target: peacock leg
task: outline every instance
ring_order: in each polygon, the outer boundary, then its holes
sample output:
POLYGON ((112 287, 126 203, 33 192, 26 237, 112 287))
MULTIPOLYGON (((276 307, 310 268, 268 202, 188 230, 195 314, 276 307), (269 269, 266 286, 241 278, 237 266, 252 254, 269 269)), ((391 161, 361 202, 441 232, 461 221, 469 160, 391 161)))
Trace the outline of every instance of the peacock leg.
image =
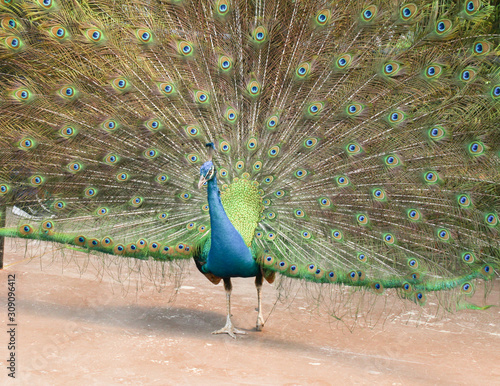
POLYGON ((255 284, 257 289, 258 305, 257 312, 258 310, 258 315, 256 325, 256 330, 261 332, 264 326, 264 319, 262 315, 261 293, 262 289, 263 280, 263 276, 261 272, 259 272, 256 277, 255 282, 255 284))
POLYGON ((233 338, 237 338, 235 334, 246 334, 246 332, 235 328, 231 320, 231 312, 230 308, 231 308, 230 298, 232 289, 232 285, 230 279, 231 278, 224 278, 224 287, 226 292, 227 306, 227 317, 225 326, 222 329, 212 332, 212 334, 222 334, 226 333, 233 338))

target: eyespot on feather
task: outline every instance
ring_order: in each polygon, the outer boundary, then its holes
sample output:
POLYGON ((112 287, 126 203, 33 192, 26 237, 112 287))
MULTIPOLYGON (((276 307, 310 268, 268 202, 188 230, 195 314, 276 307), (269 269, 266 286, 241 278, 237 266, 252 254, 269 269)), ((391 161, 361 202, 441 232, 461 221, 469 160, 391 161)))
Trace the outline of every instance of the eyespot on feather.
POLYGON ((129 174, 124 172, 121 172, 116 175, 116 177, 117 181, 121 182, 125 182, 129 180, 130 179, 130 175, 129 174))
POLYGON ((439 78, 441 76, 443 69, 443 67, 437 64, 432 64, 430 65, 429 65, 425 68, 424 73, 425 77, 430 80, 439 78))
POLYGON ((101 242, 101 246, 102 245, 106 247, 112 247, 114 243, 111 237, 104 237, 101 242))
POLYGON ((345 187, 351 184, 347 176, 343 176, 343 175, 335 178, 335 180, 338 186, 341 187, 345 187))
POLYGON ((260 83, 256 80, 252 80, 252 81, 248 83, 247 88, 248 93, 253 97, 260 95, 261 91, 261 87, 260 83))
POLYGON ((296 276, 299 275, 300 272, 298 268, 295 264, 291 264, 293 265, 290 265, 287 271, 288 275, 292 276, 296 276))
POLYGON ((359 214, 357 215, 356 216, 356 220, 358 224, 363 226, 368 224, 369 220, 367 215, 365 214, 359 214))
POLYGON ((118 122, 116 120, 112 119, 106 119, 101 125, 101 126, 104 130, 112 132, 116 130, 119 126, 118 122))
POLYGON ((358 261, 363 262, 361 263, 366 263, 367 261, 367 255, 365 253, 361 252, 359 253, 357 253, 357 257, 358 261))
POLYGON ((267 267, 273 266, 275 260, 273 256, 271 255, 265 255, 263 258, 263 262, 265 266, 269 266, 267 267))
POLYGON ((225 112, 224 115, 225 120, 230 123, 234 123, 237 121, 238 117, 238 113, 234 108, 230 107, 228 107, 225 112))
POLYGON ((446 130, 441 126, 437 125, 429 129, 427 133, 428 133, 429 138, 434 141, 438 141, 443 138, 446 134, 446 130))
POLYGON ((471 1, 466 1, 464 4, 464 9, 465 13, 469 16, 472 16, 478 12, 481 6, 481 1, 479 0, 469 0, 471 1))
POLYGON ((316 138, 307 138, 304 142, 304 146, 306 149, 310 149, 314 148, 317 145, 318 141, 316 138))
POLYGON ((328 9, 322 9, 316 14, 315 19, 317 26, 323 26, 327 25, 331 18, 331 11, 328 9))
POLYGON ((399 124, 403 122, 405 120, 406 116, 403 112, 399 111, 394 111, 390 113, 388 117, 388 120, 390 124, 399 124))
POLYGON ((87 241, 87 246, 90 248, 98 248, 100 245, 100 241, 98 239, 92 238, 87 241))
POLYGON ((497 226, 499 222, 498 215, 495 213, 491 213, 493 212, 485 214, 484 219, 486 224, 491 227, 495 227, 497 226))
POLYGON ((465 252, 463 253, 462 254, 462 259, 465 263, 470 264, 474 263, 475 259, 475 254, 472 252, 465 252))
POLYGON ((49 10, 53 7, 55 7, 55 2, 52 0, 37 0, 37 3, 43 8, 47 10, 49 10))
POLYGON ((225 16, 229 13, 231 9, 231 5, 229 0, 217 0, 215 3, 215 7, 216 11, 219 16, 225 16))
POLYGON ((181 41, 177 43, 177 49, 178 53, 185 57, 189 57, 193 55, 194 49, 192 43, 187 41, 181 41))
POLYGON ((21 235, 22 236, 27 236, 33 233, 34 232, 33 227, 27 224, 23 224, 18 228, 21 235))
POLYGON ((406 282, 401 286, 404 293, 405 292, 407 294, 411 293, 413 289, 412 288, 411 284, 406 282))
POLYGON ((364 22, 369 22, 374 20, 377 14, 377 12, 378 10, 376 5, 370 5, 363 10, 361 14, 361 17, 364 22))
POLYGON ((60 136, 66 139, 69 139, 77 135, 78 133, 77 129, 71 126, 65 126, 61 128, 59 132, 60 136))
POLYGON ((374 283, 371 286, 372 289, 375 293, 380 294, 384 292, 384 288, 382 284, 378 282, 374 283))
POLYGON ((473 47, 473 51, 474 55, 479 56, 483 56, 489 54, 490 50, 491 50, 492 46, 488 41, 478 41, 474 43, 473 47))
POLYGON ((344 70, 347 69, 352 62, 353 58, 351 54, 346 53, 338 57, 335 63, 336 68, 340 70, 344 70))
POLYGON ((343 241, 343 235, 341 231, 335 229, 331 231, 332 238, 333 240, 338 242, 343 241))
POLYGON ((465 294, 472 294, 474 288, 473 287, 471 283, 467 282, 461 286, 461 292, 465 294))
POLYGON ((401 161, 397 155, 389 155, 384 158, 384 164, 389 167, 391 168, 395 167, 399 165, 401 161))
POLYGON ((375 200, 379 201, 383 201, 386 199, 386 195, 384 190, 380 188, 377 188, 372 191, 372 196, 375 200))
POLYGON ((331 282, 335 282, 337 279, 337 274, 336 276, 335 272, 331 271, 329 272, 328 272, 327 276, 329 281, 331 282))
POLYGON ((485 148, 483 143, 479 141, 474 141, 470 143, 468 147, 469 154, 473 156, 479 156, 483 154, 484 154, 485 148))
POLYGON ((2 183, 0 185, 0 196, 6 196, 11 190, 11 189, 10 185, 2 183))
POLYGON ((143 239, 139 239, 136 244, 138 249, 141 250, 146 249, 148 245, 147 240, 143 239))
POLYGON ((111 165, 115 165, 119 163, 120 159, 120 158, 117 154, 111 153, 107 155, 106 155, 103 160, 106 164, 111 165))
POLYGON ((233 67, 233 61, 230 57, 225 55, 221 55, 218 60, 218 65, 221 70, 225 72, 229 72, 233 67))
POLYGON ((272 241, 276 238, 276 234, 273 232, 268 232, 266 235, 267 240, 272 241))
POLYGON ((447 19, 442 19, 438 21, 437 21, 435 29, 436 34, 439 36, 443 36, 447 35, 450 32, 452 28, 452 24, 451 20, 447 19))
POLYGON ((311 64, 308 62, 303 62, 296 68, 296 72, 295 72, 298 79, 304 79, 310 74, 311 70, 311 64))
POLYGON ((98 208, 96 212, 98 216, 104 216, 109 214, 109 209, 105 207, 102 207, 98 208))
POLYGON ((421 293, 420 291, 415 293, 415 299, 418 304, 424 306, 426 302, 426 296, 422 291, 421 293))
POLYGON ((412 208, 407 210, 407 214, 408 218, 412 221, 420 221, 422 217, 420 211, 417 209, 412 208))
POLYGON ((275 130, 279 123, 279 118, 277 115, 273 115, 266 120, 266 128, 270 130, 275 130))
POLYGON ((157 215, 157 219, 164 222, 166 221, 168 217, 168 213, 166 212, 162 212, 157 215))
POLYGON ((439 178, 438 174, 434 171, 429 171, 425 173, 424 174, 424 180, 426 183, 431 185, 439 182, 439 178))
POLYGON ((178 196, 184 201, 186 201, 190 199, 191 198, 191 194, 187 192, 183 192, 185 193, 182 193, 178 196))
POLYGON ((19 88, 15 90, 14 90, 12 94, 13 98, 21 102, 28 102, 32 97, 31 91, 25 88, 19 88))
POLYGON ((254 42, 258 43, 262 43, 266 41, 268 36, 266 35, 268 34, 266 28, 262 26, 258 26, 253 30, 252 35, 254 42))
POLYGON ((21 150, 30 150, 35 148, 37 144, 32 138, 27 137, 20 140, 18 146, 21 150))
POLYGON ((153 36, 150 30, 144 28, 140 28, 135 31, 135 34, 137 38, 139 43, 143 44, 147 44, 152 42, 153 38, 153 36))
POLYGON ((23 42, 19 37, 15 36, 7 36, 4 40, 4 45, 9 49, 12 51, 20 51, 23 46, 24 46, 23 42))
POLYGON ((85 246, 86 244, 86 237, 82 235, 81 235, 74 237, 74 244, 78 246, 85 246))
POLYGON ((31 185, 35 187, 43 185, 45 181, 43 177, 39 175, 35 175, 29 178, 29 180, 31 185))
POLYGON ((459 78, 461 81, 466 83, 469 82, 473 81, 476 76, 476 71, 472 68, 466 68, 460 72, 459 78))
POLYGON ((100 30, 96 28, 89 28, 91 29, 87 29, 84 33, 85 37, 91 42, 95 43, 99 43, 104 41, 104 36, 101 30, 100 30))
POLYGON ((362 152, 362 149, 360 145, 356 143, 352 142, 354 143, 350 143, 346 146, 346 150, 348 154, 349 155, 353 155, 358 154, 362 152))
POLYGON ((277 145, 275 145, 270 148, 268 152, 268 156, 273 158, 277 156, 279 156, 278 155, 280 151, 280 147, 277 145))
POLYGON ((166 184, 164 183, 168 182, 169 178, 167 174, 162 173, 158 175, 157 175, 155 179, 159 184, 166 184))
POLYGON ((289 265, 286 261, 280 261, 275 263, 275 267, 280 271, 282 272, 286 271, 289 265))
POLYGON ((150 243, 148 247, 148 250, 153 253, 155 253, 159 251, 161 247, 161 245, 159 243, 154 241, 155 242, 150 243))
POLYGON ((194 95, 195 101, 196 102, 200 104, 208 104, 210 99, 209 95, 207 92, 200 90, 196 90, 198 91, 194 91, 194 95))
POLYGON ((258 143, 256 138, 250 138, 247 143, 247 149, 250 151, 256 150, 257 149, 257 145, 258 143))
POLYGON ((400 12, 400 16, 403 21, 409 21, 415 17, 417 13, 418 9, 418 8, 415 4, 411 3, 410 4, 406 4, 402 7, 400 12))
POLYGON ((144 201, 143 197, 138 196, 134 196, 130 201, 130 204, 131 206, 136 208, 140 207, 143 203, 144 201))
POLYGON ((113 253, 116 255, 121 255, 125 254, 125 246, 122 244, 117 244, 113 249, 113 253))
POLYGON ((2 18, 0 22, 1 27, 6 30, 15 30, 19 27, 19 23, 16 18, 15 18, 11 16, 6 16, 2 18))
POLYGON ((157 84, 160 92, 165 95, 167 96, 171 96, 175 94, 176 93, 176 89, 174 84, 169 82, 162 82, 157 84))
POLYGON ((119 92, 124 92, 128 90, 130 85, 126 78, 122 77, 119 77, 112 80, 112 85, 115 90, 119 92))
POLYGON ((307 111, 308 115, 312 117, 315 116, 317 116, 323 110, 324 106, 323 102, 313 102, 308 106, 307 111))
POLYGON ((84 190, 84 196, 88 198, 91 198, 96 197, 98 192, 97 189, 96 189, 92 187, 89 187, 84 190))
POLYGON ((57 201, 53 204, 53 208, 58 211, 62 210, 66 207, 66 203, 63 201, 57 201))
POLYGON ((383 241, 388 245, 393 245, 395 242, 396 241, 394 236, 390 233, 385 233, 383 236, 383 241))
POLYGON ((352 103, 346 107, 346 111, 348 115, 353 117, 358 115, 363 111, 364 107, 362 104, 358 103, 352 103))
POLYGON ((66 40, 70 37, 68 32, 66 28, 60 25, 56 26, 54 26, 49 29, 49 34, 54 38, 57 40, 62 41, 66 40))

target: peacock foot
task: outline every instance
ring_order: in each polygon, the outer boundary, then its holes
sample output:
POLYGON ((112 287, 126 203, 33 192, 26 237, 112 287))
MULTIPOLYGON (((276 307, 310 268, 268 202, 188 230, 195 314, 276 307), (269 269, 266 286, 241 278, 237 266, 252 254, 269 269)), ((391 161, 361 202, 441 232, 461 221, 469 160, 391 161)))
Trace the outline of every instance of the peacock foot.
POLYGON ((264 326, 264 320, 262 316, 260 314, 257 319, 256 326, 256 330, 261 332, 264 326))
POLYGON ((226 324, 222 329, 218 330, 212 332, 212 334, 227 334, 233 338, 236 339, 236 334, 240 334, 243 335, 247 334, 246 332, 238 329, 234 327, 234 326, 229 320, 226 324))

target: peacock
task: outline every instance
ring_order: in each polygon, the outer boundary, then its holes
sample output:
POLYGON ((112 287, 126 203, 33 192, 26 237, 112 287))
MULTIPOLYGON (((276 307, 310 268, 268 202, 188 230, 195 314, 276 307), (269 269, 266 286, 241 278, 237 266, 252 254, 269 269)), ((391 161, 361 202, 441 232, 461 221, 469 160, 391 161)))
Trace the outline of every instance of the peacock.
POLYGON ((0 0, 0 160, 1 237, 52 242, 93 254, 165 262, 193 259, 199 271, 215 284, 223 281, 227 302, 227 324, 215 333, 240 334, 231 321, 231 277, 254 277, 258 298, 257 331, 264 327, 260 296, 264 280, 272 283, 277 275, 368 296, 389 292, 396 300, 423 306, 434 293, 448 311, 489 308, 470 299, 474 293, 487 294, 500 268, 500 76, 498 11, 485 0, 138 0, 134 1, 80 0, 0 0))

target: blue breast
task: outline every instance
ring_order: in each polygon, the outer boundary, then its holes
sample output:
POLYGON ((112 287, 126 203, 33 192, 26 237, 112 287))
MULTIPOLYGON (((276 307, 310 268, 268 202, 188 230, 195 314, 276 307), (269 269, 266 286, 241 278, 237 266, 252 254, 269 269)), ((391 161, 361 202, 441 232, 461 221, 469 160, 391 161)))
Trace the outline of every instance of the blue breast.
POLYGON ((206 265, 204 269, 213 274, 222 278, 235 277, 252 277, 257 275, 259 268, 254 259, 251 250, 245 243, 241 235, 235 228, 230 221, 225 212, 220 199, 220 193, 218 189, 216 176, 212 180, 208 181, 208 185, 207 189, 211 228, 211 242, 206 265))

